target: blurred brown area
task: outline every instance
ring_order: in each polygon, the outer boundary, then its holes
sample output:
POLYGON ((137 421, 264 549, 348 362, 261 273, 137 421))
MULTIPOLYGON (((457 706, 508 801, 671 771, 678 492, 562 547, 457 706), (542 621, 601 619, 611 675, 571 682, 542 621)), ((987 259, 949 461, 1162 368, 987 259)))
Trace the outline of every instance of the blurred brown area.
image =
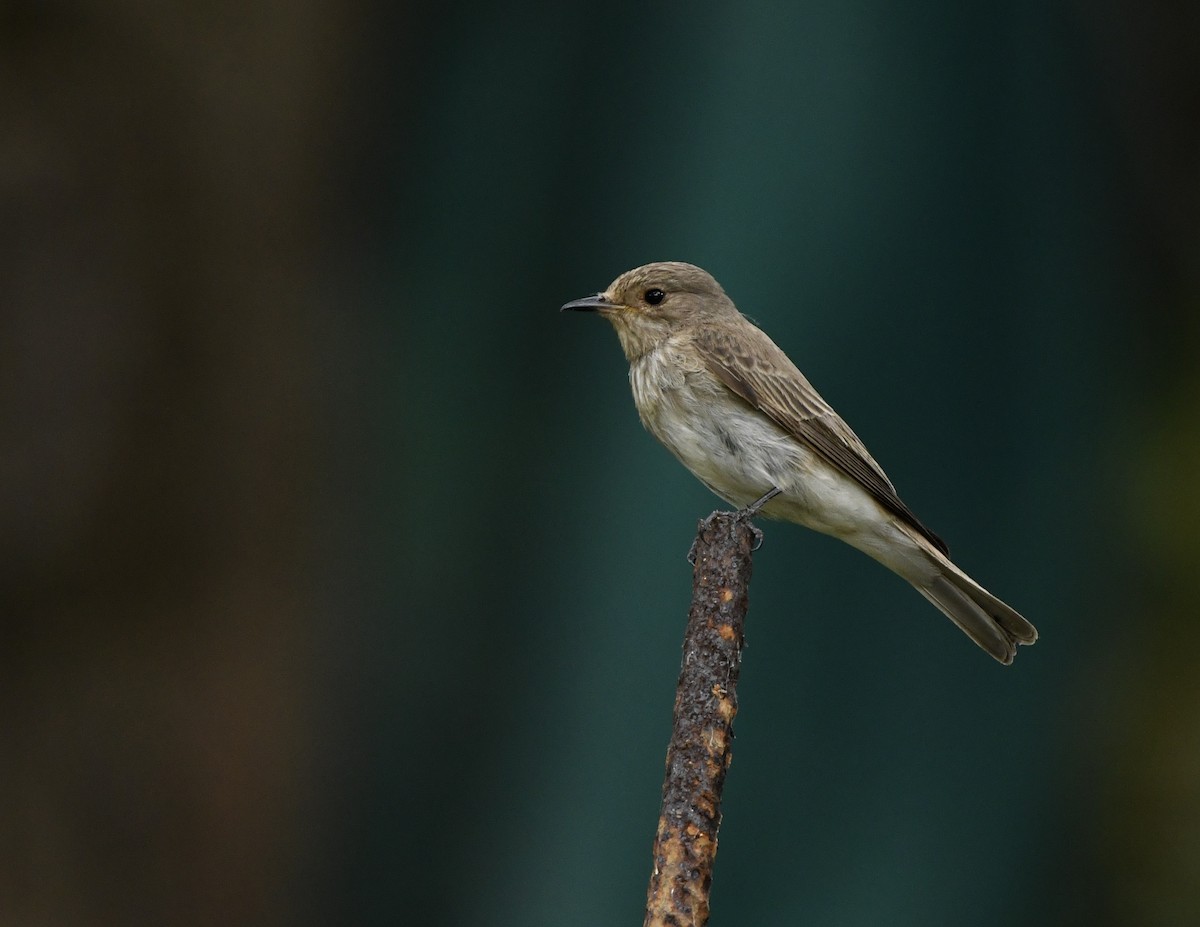
POLYGON ((1193 3, 1167 2, 1147 5, 1108 3, 1078 8, 1095 41, 1097 77, 1119 133, 1131 225, 1117 237, 1140 271, 1128 299, 1133 335, 1124 348, 1134 359, 1135 388, 1114 415, 1110 438, 1127 467, 1118 483, 1128 491, 1117 510, 1132 530, 1112 545, 1127 584, 1122 602, 1112 603, 1129 618, 1127 629, 1096 662, 1094 676, 1079 682, 1096 706, 1092 762, 1098 771, 1092 820, 1085 826, 1087 857, 1107 888, 1093 923, 1177 925, 1196 921, 1200 873, 1200 688, 1197 684, 1197 654, 1200 650, 1200 532, 1200 325, 1200 108, 1200 11, 1193 3))
POLYGON ((347 4, 319 3, 7 3, 0 10, 0 447, 0 627, 0 834, 0 923, 281 923, 293 921, 289 889, 301 852, 312 734, 302 724, 311 689, 310 493, 314 466, 313 302, 322 182, 331 153, 332 104, 347 47, 347 4))

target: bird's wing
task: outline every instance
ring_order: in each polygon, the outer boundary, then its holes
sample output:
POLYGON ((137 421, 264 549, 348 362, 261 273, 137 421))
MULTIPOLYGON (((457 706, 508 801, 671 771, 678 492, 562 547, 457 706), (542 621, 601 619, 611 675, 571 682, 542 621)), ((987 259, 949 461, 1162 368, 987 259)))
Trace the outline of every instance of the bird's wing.
POLYGON ((695 344, 708 367, 728 388, 815 452, 827 462, 859 483, 880 503, 916 529, 944 554, 949 555, 946 544, 923 524, 899 497, 886 475, 851 429, 824 400, 778 346, 761 330, 751 325, 744 329, 750 340, 744 339, 741 331, 736 340, 720 328, 704 327, 696 337, 695 344))

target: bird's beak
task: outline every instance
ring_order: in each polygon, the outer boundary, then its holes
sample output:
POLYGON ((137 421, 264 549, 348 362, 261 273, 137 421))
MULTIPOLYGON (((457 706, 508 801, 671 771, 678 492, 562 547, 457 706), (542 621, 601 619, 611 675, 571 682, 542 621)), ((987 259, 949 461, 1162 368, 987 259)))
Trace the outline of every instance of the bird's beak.
POLYGON ((568 302, 561 307, 559 311, 595 311, 602 312, 618 308, 602 294, 597 294, 568 302))

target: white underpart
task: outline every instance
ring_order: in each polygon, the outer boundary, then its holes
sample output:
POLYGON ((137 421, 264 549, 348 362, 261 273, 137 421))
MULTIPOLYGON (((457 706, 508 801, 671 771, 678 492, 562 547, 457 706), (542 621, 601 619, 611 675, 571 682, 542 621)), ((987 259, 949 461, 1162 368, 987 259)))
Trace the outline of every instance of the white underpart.
POLYGON ((868 554, 912 582, 926 582, 937 573, 926 544, 904 527, 855 480, 832 466, 757 410, 750 408, 706 371, 691 369, 669 342, 630 363, 630 380, 636 404, 645 427, 712 491, 734 506, 745 507, 776 486, 782 492, 763 508, 764 515, 793 522, 836 537, 868 554))

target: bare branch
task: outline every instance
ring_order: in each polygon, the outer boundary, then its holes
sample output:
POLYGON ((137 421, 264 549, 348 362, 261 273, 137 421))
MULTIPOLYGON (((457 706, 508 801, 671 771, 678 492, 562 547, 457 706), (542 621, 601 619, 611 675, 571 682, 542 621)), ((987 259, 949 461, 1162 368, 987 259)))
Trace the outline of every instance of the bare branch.
POLYGON ((694 564, 693 596, 685 634, 681 672, 677 688, 672 736, 667 755, 662 806, 654 848, 654 866, 649 886, 644 927, 702 927, 708 920, 711 879, 721 815, 721 796, 732 753, 733 721, 737 711, 736 688, 740 667, 753 554, 762 536, 743 513, 715 512, 700 523, 691 556, 694 564))

